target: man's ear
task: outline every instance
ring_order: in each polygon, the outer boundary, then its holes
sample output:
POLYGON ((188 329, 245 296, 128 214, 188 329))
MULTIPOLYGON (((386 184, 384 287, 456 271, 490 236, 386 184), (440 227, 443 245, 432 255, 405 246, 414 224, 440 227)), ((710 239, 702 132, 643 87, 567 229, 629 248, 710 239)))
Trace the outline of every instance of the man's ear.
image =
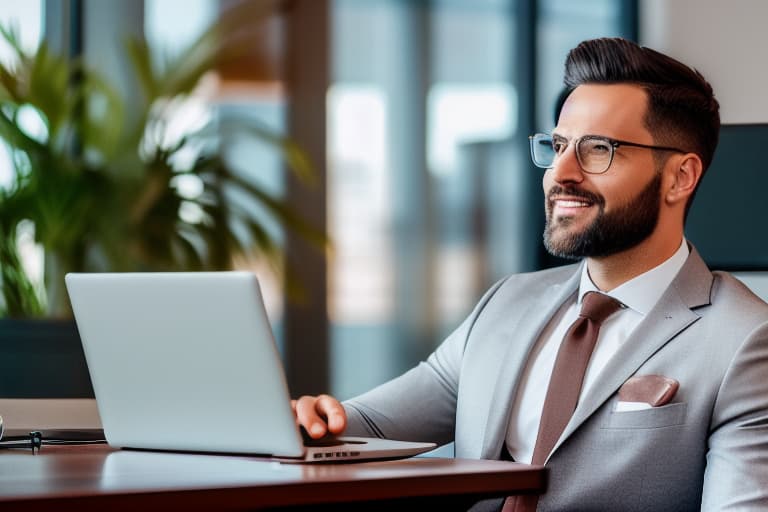
POLYGON ((687 203, 688 199, 694 192, 703 172, 703 165, 699 156, 693 153, 688 153, 677 158, 673 159, 674 165, 672 169, 671 184, 667 191, 665 199, 671 204, 680 202, 687 203))

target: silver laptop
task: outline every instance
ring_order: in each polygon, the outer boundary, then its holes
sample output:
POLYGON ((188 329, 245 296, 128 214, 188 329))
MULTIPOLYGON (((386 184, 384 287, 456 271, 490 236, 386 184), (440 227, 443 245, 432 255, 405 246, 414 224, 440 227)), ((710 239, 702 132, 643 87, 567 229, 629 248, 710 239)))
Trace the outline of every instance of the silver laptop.
POLYGON ((436 444, 349 437, 305 445, 290 406, 290 396, 256 276, 248 272, 181 272, 177 273, 115 273, 67 274, 66 281, 107 442, 114 447, 163 450, 253 454, 306 462, 324 462, 406 457, 434 449, 436 444))

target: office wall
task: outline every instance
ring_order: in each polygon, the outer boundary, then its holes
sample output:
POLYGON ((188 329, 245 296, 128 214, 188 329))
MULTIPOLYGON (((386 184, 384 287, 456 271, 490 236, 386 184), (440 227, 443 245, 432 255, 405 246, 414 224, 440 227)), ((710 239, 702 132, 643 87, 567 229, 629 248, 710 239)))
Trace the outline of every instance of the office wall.
POLYGON ((671 55, 697 68, 712 84, 721 105, 721 115, 723 123, 751 123, 768 121, 768 95, 765 88, 768 83, 768 62, 765 57, 768 52, 768 32, 765 28, 765 23, 768 18, 768 3, 764 0, 641 0, 639 4, 640 10, 640 43, 671 55))
POLYGON ((760 192, 768 185, 762 151, 768 130, 768 96, 765 91, 768 80, 768 62, 764 57, 768 51, 768 34, 765 29, 765 21, 768 17, 768 2, 761 0, 640 0, 640 42, 671 55, 697 68, 712 84, 721 106, 721 119, 724 124, 733 125, 722 129, 717 151, 694 202, 686 224, 686 237, 694 243, 707 263, 713 268, 727 270, 768 270, 768 243, 761 237, 754 236, 757 219, 764 217, 760 192))

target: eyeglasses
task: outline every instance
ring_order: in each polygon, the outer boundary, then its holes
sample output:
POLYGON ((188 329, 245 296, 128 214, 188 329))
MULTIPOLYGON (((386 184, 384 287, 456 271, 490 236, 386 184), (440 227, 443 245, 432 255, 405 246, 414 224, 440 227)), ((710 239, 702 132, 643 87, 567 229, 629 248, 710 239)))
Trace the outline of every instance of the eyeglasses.
POLYGON ((539 133, 529 137, 532 160, 537 167, 548 169, 553 167, 554 163, 566 150, 570 144, 574 143, 577 160, 585 173, 592 174, 602 174, 608 170, 612 162, 616 149, 621 146, 635 147, 656 150, 686 153, 680 149, 671 147, 647 145, 595 135, 586 135, 570 141, 563 137, 539 133))
POLYGON ((66 429, 33 431, 3 432, 2 418, 0 416, 0 449, 11 449, 16 448, 27 449, 31 449, 33 454, 40 451, 43 445, 71 445, 94 444, 105 444, 106 442, 102 429, 83 429, 74 430, 66 429))
POLYGON ((33 454, 35 454, 36 450, 39 452, 43 444, 42 433, 38 431, 32 431, 32 432, 21 434, 6 436, 0 442, 0 449, 7 448, 31 448, 33 454))

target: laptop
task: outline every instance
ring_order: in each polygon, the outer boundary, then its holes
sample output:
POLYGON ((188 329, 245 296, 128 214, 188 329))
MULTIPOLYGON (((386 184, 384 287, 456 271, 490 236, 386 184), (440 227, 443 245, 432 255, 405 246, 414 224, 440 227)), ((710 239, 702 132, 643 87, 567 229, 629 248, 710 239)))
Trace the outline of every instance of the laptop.
POLYGON ((436 448, 435 444, 343 436, 311 443, 296 424, 290 405, 290 396, 281 360, 266 313, 257 277, 251 272, 223 272, 127 273, 69 273, 65 278, 107 442, 114 447, 157 450, 252 454, 288 461, 331 462, 409 457, 436 448))

